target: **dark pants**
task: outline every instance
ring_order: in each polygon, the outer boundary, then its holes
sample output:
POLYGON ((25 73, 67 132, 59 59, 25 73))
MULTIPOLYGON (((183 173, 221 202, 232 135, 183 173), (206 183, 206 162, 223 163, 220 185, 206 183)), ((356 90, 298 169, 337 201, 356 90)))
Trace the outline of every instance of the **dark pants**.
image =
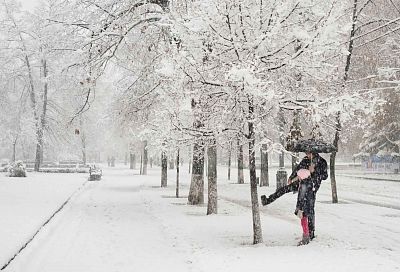
POLYGON ((314 204, 313 206, 314 193, 312 189, 312 184, 313 183, 304 181, 300 183, 295 213, 296 215, 298 210, 302 210, 303 214, 307 216, 311 214, 313 209, 314 204))
POLYGON ((269 201, 267 202, 271 203, 283 195, 290 192, 294 192, 298 190, 299 182, 297 181, 294 182, 288 185, 280 187, 281 188, 277 189, 275 193, 271 194, 268 198, 269 201))
POLYGON ((313 192, 312 198, 310 200, 310 214, 308 216, 308 222, 310 234, 314 234, 315 228, 315 208, 316 194, 313 190, 312 194, 313 192))

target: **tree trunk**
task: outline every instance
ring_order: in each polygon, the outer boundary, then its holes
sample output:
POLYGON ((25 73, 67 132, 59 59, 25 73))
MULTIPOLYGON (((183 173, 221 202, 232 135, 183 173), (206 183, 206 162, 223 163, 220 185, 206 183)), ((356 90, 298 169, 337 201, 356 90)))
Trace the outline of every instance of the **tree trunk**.
POLYGON ((141 153, 140 158, 140 175, 144 174, 143 173, 143 157, 141 153))
POLYGON ((253 227, 253 244, 263 243, 261 223, 260 218, 258 198, 257 185, 256 169, 255 160, 255 134, 253 121, 254 109, 253 102, 253 98, 249 96, 249 118, 248 122, 249 134, 249 164, 250 176, 251 198, 252 207, 253 227))
MULTIPOLYGON (((31 106, 32 108, 35 121, 36 133, 36 151, 35 160, 34 171, 39 171, 40 167, 40 150, 41 146, 40 125, 40 116, 37 111, 36 94, 33 79, 32 71, 28 55, 26 54, 25 56, 25 60, 27 67, 29 79, 30 92, 30 96, 31 106)), ((20 35, 21 41, 23 41, 21 36, 20 35)), ((24 46, 24 50, 26 53, 26 50, 24 46)))
POLYGON ((36 132, 37 137, 37 141, 38 141, 36 145, 35 160, 34 171, 38 172, 40 170, 41 160, 41 149, 43 145, 43 132, 39 130, 39 131, 36 132))
POLYGON ((239 184, 243 184, 244 182, 243 164, 243 159, 244 161, 243 154, 243 145, 241 144, 239 138, 237 143, 238 147, 238 161, 237 159, 238 165, 238 178, 237 183, 239 184))
POLYGON ((188 162, 189 166, 189 175, 191 172, 191 151, 189 147, 189 164, 188 162))
POLYGON ((83 136, 81 137, 82 145, 82 160, 84 165, 86 165, 87 161, 86 148, 86 140, 85 136, 83 136))
POLYGON ((167 187, 167 177, 168 159, 165 151, 163 151, 161 155, 161 166, 162 170, 161 177, 161 187, 167 187))
POLYGON ((204 148, 199 143, 195 143, 193 149, 192 172, 192 176, 189 193, 188 200, 188 204, 193 205, 204 204, 204 148))
POLYGON ((143 168, 142 173, 143 175, 147 175, 147 171, 148 159, 147 142, 147 140, 144 141, 143 159, 143 168))
POLYGON ((86 139, 84 131, 84 125, 83 121, 82 116, 79 118, 80 126, 80 132, 82 148, 82 160, 84 165, 86 165, 86 139))
POLYGON ((336 128, 335 136, 333 144, 336 148, 337 151, 331 153, 330 158, 330 176, 331 180, 332 198, 332 203, 338 203, 338 199, 336 182, 335 173, 335 165, 336 153, 337 153, 338 149, 338 143, 340 134, 339 133, 341 129, 340 118, 340 112, 338 112, 336 117, 336 121, 335 130, 336 128))
POLYGON ((217 154, 216 141, 214 137, 207 151, 208 159, 208 198, 207 215, 213 214, 217 214, 217 195, 218 197, 217 190, 217 154))
POLYGON ((263 186, 269 186, 268 160, 268 156, 267 147, 265 144, 263 144, 261 150, 261 166, 260 183, 260 187, 263 186))
POLYGON ((232 149, 232 145, 231 142, 229 146, 228 157, 228 180, 230 180, 231 174, 231 165, 232 149))
MULTIPOLYGON (((338 144, 340 137, 341 124, 340 119, 340 111, 338 111, 336 115, 335 136, 333 144, 336 147, 337 151, 331 153, 330 158, 330 174, 332 194, 332 203, 338 203, 337 187, 336 183, 335 170, 335 165, 336 155, 338 151, 338 144)), ((358 0, 353 0, 353 9, 352 22, 352 26, 349 39, 348 52, 346 59, 346 63, 344 71, 343 84, 343 88, 344 88, 349 77, 349 73, 351 64, 351 59, 353 54, 354 46, 354 42, 353 38, 355 37, 356 32, 356 28, 358 21, 357 8, 358 4, 358 0)))
POLYGON ((208 177, 208 161, 207 156, 208 158, 207 150, 204 155, 204 170, 207 177, 208 177))
MULTIPOLYGON (((47 113, 48 93, 48 81, 47 77, 48 75, 47 62, 45 58, 43 57, 42 59, 43 77, 44 84, 43 89, 43 99, 42 110, 40 120, 40 136, 39 145, 40 143, 39 156, 40 164, 43 163, 44 153, 44 134, 46 123, 47 113)), ((39 169, 40 165, 39 167, 38 165, 38 171, 39 169)))
POLYGON ((332 203, 338 203, 338 199, 336 182, 335 173, 335 164, 336 152, 332 152, 330 156, 330 169, 331 183, 332 199, 332 203))
POLYGON ((45 58, 42 58, 41 62, 43 70, 42 78, 44 82, 43 89, 43 99, 42 110, 41 115, 37 114, 37 123, 36 132, 37 138, 36 153, 34 171, 39 171, 41 163, 43 162, 43 157, 44 137, 44 133, 46 122, 47 105, 48 99, 48 89, 47 74, 48 76, 47 62, 45 58))
POLYGON ((29 157, 29 153, 25 147, 25 146, 21 141, 21 145, 23 156, 23 160, 26 161, 29 157))
POLYGON ((180 151, 178 147, 177 154, 177 159, 176 157, 177 161, 176 174, 176 198, 179 198, 179 179, 180 163, 179 165, 180 157, 180 151))
POLYGON ((111 167, 115 167, 115 158, 113 155, 111 158, 111 167))
MULTIPOLYGON (((37 141, 36 145, 35 160, 34 171, 38 172, 40 170, 40 166, 42 161, 42 157, 43 139, 42 120, 42 119, 37 112, 35 115, 37 116, 36 125, 36 135, 37 141)), ((34 109, 35 113, 37 111, 36 108, 34 109)))
POLYGON ((18 137, 16 137, 13 142, 12 147, 13 152, 12 155, 12 159, 11 157, 12 162, 15 162, 16 160, 16 147, 18 139, 18 137))
POLYGON ((130 153, 130 169, 136 169, 136 157, 134 153, 130 153))

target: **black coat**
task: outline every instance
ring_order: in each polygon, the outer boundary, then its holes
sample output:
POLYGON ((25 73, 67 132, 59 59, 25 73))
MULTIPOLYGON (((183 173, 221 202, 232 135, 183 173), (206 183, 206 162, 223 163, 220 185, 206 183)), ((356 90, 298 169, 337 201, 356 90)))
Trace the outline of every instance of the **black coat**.
MULTIPOLYGON (((321 157, 316 153, 313 158, 313 162, 315 165, 315 170, 308 179, 303 181, 303 184, 307 185, 305 189, 307 192, 303 199, 299 197, 296 205, 296 209, 301 209, 307 213, 314 213, 315 196, 321 184, 322 180, 326 180, 328 177, 327 168, 327 164, 326 160, 321 157)), ((295 182, 279 188, 272 194, 267 197, 265 195, 261 196, 262 204, 267 205, 273 202, 280 197, 286 193, 298 191, 300 182, 296 180, 295 182)), ((308 169, 311 163, 310 159, 306 155, 302 160, 289 177, 293 180, 297 175, 297 171, 300 169, 308 169)))
MULTIPOLYGON (((306 183, 310 182, 312 186, 314 192, 317 192, 321 184, 322 180, 326 180, 328 177, 327 167, 327 163, 326 160, 317 154, 313 154, 313 157, 312 162, 313 162, 315 166, 315 170, 311 175, 311 177, 305 180, 306 183)), ((308 169, 311 164, 311 161, 306 155, 302 160, 296 167, 290 176, 290 179, 294 179, 297 175, 297 171, 300 169, 308 169)))

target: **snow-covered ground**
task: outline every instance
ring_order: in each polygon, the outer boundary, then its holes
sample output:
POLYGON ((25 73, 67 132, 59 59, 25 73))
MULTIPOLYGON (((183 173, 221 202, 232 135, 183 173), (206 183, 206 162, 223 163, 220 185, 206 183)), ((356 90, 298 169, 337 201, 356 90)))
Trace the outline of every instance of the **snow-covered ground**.
MULTIPOLYGON (((317 197, 316 212, 317 238, 308 245, 301 247, 295 246, 302 232, 297 218, 293 213, 296 195, 289 193, 267 207, 261 207, 261 215, 264 243, 256 246, 252 245, 252 229, 249 184, 235 184, 237 174, 233 168, 231 181, 227 181, 226 167, 219 167, 219 215, 206 216, 206 206, 189 206, 186 199, 189 186, 189 177, 187 164, 181 170, 181 198, 175 198, 175 171, 169 170, 169 188, 160 188, 160 168, 150 168, 148 176, 140 176, 137 172, 120 165, 115 168, 104 168, 102 181, 86 182, 87 174, 56 174, 30 173, 27 179, 17 179, 0 176, 0 266, 6 263, 57 209, 70 197, 70 200, 38 234, 32 241, 3 271, 33 272, 62 271, 74 272, 151 271, 311 271, 380 271, 400 271, 400 182, 358 179, 350 177, 338 176, 338 186, 339 204, 331 204, 329 179, 323 183, 317 197)), ((259 195, 272 193, 276 186, 259 188, 259 195)), ((275 171, 271 170, 270 179, 274 181, 275 171)))

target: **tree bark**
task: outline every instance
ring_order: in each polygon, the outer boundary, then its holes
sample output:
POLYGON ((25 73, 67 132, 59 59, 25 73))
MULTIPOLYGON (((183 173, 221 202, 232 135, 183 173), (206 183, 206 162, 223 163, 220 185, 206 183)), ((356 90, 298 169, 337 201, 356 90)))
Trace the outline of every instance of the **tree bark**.
POLYGON ((229 146, 228 157, 228 180, 230 180, 231 176, 231 165, 232 149, 232 145, 231 142, 229 146))
POLYGON ((12 155, 12 162, 15 162, 16 160, 16 146, 18 138, 17 136, 13 142, 12 147, 13 152, 12 155))
POLYGON ((143 156, 141 153, 140 158, 140 175, 144 174, 143 173, 143 156))
POLYGON ((147 175, 148 158, 147 144, 147 140, 144 141, 143 159, 143 168, 142 173, 143 175, 147 175))
POLYGON ((130 169, 136 169, 136 158, 134 153, 130 153, 130 169))
POLYGON ((207 177, 208 177, 208 157, 207 159, 208 155, 207 152, 205 152, 204 157, 204 170, 207 177))
POLYGON ((87 162, 86 155, 86 137, 84 131, 84 125, 83 120, 81 115, 79 119, 80 123, 80 132, 82 148, 82 160, 84 165, 86 165, 86 160, 87 162))
POLYGON ((134 169, 133 164, 133 156, 134 156, 131 152, 130 155, 130 169, 134 169))
POLYGON ((36 132, 37 140, 35 156, 35 160, 34 171, 38 172, 40 170, 40 166, 42 161, 43 154, 42 156, 43 140, 43 132, 39 127, 37 131, 36 132))
POLYGON ((208 157, 208 198, 207 215, 213 214, 217 214, 217 196, 218 198, 217 189, 217 153, 216 142, 215 137, 211 142, 210 146, 209 146, 207 151, 208 157))
POLYGON ((37 127, 37 137, 36 154, 34 171, 39 171, 41 163, 43 162, 43 157, 44 137, 44 133, 46 122, 47 105, 48 99, 48 89, 47 74, 48 76, 47 62, 45 58, 42 58, 41 62, 43 70, 43 74, 42 76, 44 80, 43 93, 43 98, 42 111, 40 117, 40 121, 37 127))
POLYGON ((204 148, 200 143, 195 143, 193 149, 192 172, 192 176, 189 193, 188 200, 188 204, 193 205, 204 204, 204 148))
POLYGON ((26 54, 25 59, 28 69, 29 78, 30 86, 30 98, 34 116, 36 129, 36 141, 37 139, 36 148, 36 153, 35 160, 34 171, 39 171, 40 167, 40 150, 41 144, 40 144, 39 117, 36 107, 37 107, 36 100, 36 95, 34 86, 32 73, 30 64, 28 56, 26 54))
POLYGON ((189 171, 188 169, 190 175, 191 172, 191 151, 189 147, 189 171))
POLYGON ((243 157, 243 145, 241 144, 239 138, 237 143, 238 147, 238 178, 237 183, 239 184, 243 184, 244 182, 243 163, 244 158, 243 157))
POLYGON ((335 130, 336 128, 335 136, 333 144, 336 148, 337 151, 332 152, 330 156, 330 173, 331 181, 332 199, 332 203, 338 203, 337 187, 336 183, 335 172, 335 164, 336 154, 338 150, 338 143, 340 134, 339 133, 341 129, 340 118, 340 112, 338 112, 336 117, 336 121, 335 130))
POLYGON ((176 198, 179 198, 179 179, 180 163, 179 165, 180 157, 180 151, 178 147, 177 154, 177 159, 176 176, 176 198))
POLYGON ((161 166, 162 170, 161 177, 161 187, 167 187, 167 175, 168 159, 165 151, 163 151, 161 155, 161 166))
POLYGON ((265 144, 263 144, 261 150, 261 168, 260 183, 260 187, 263 186, 269 186, 268 160, 268 156, 267 147, 265 144))
POLYGON ((259 209, 258 197, 257 186, 256 167, 255 162, 255 134, 253 120, 254 111, 253 98, 249 96, 249 117, 248 121, 249 137, 249 161, 250 179, 252 211, 253 223, 253 244, 263 243, 261 223, 259 209))

